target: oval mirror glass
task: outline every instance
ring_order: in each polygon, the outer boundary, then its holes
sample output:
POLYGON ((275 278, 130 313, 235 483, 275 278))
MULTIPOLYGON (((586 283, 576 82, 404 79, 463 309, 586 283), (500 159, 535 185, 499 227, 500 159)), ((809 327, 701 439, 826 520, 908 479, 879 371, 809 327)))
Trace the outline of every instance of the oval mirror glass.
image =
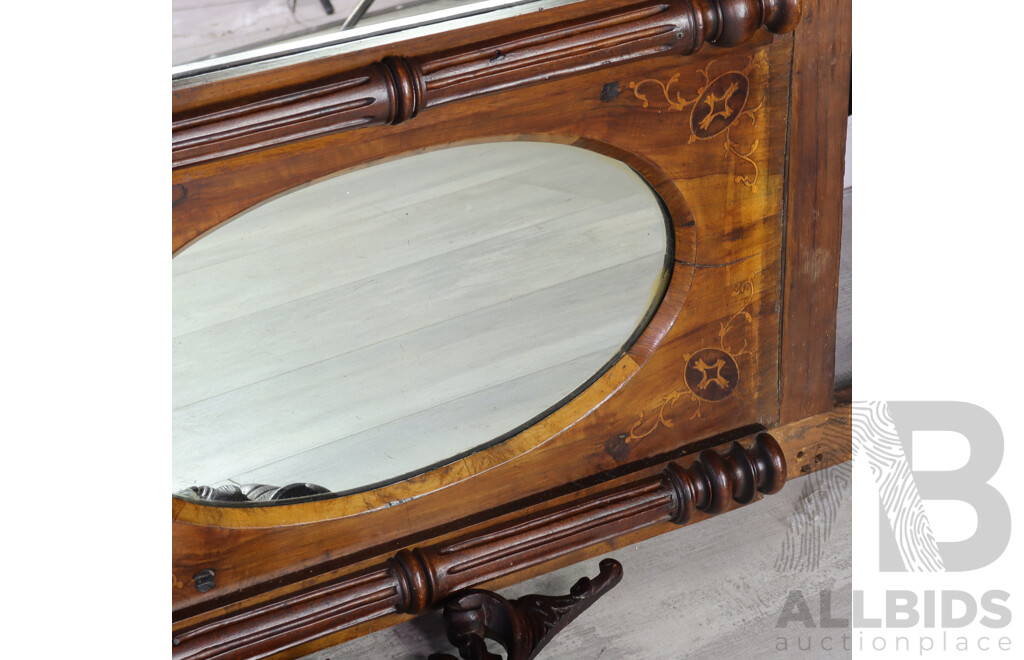
POLYGON ((173 488, 196 497, 203 486, 218 487, 239 501, 357 490, 402 479, 509 437, 562 405, 614 363, 646 325, 667 286, 669 242, 666 216, 658 198, 639 176, 622 163, 579 148, 545 143, 510 142, 457 147, 401 159, 316 182, 255 207, 196 241, 173 259, 173 488), (315 483, 322 489, 281 492, 234 488, 248 484, 281 485, 315 483))

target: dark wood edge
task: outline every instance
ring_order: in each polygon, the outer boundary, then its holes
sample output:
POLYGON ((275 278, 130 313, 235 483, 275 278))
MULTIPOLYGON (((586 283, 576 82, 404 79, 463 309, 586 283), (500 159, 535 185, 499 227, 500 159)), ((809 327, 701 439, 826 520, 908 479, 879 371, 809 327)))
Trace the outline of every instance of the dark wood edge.
POLYGON ((473 44, 419 56, 389 56, 366 66, 299 83, 286 79, 226 103, 220 102, 176 112, 172 123, 172 164, 176 169, 245 154, 334 133, 372 126, 401 124, 430 109, 454 102, 533 85, 639 59, 668 54, 690 55, 706 43, 727 48, 748 41, 762 26, 774 33, 790 32, 800 19, 801 0, 651 0, 646 2, 473 44))
POLYGON ((831 407, 834 373, 840 251, 842 231, 842 195, 851 64, 851 0, 804 0, 803 25, 795 34, 787 186, 784 215, 785 228, 783 310, 780 334, 780 423, 787 423, 827 411, 831 407))

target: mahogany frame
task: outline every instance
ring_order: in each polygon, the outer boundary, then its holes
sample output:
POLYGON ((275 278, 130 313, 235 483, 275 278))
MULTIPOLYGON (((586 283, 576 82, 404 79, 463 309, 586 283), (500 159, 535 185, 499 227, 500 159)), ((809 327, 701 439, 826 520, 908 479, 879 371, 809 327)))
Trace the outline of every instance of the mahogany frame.
POLYGON ((172 498, 174 658, 296 657, 402 620, 437 603, 456 586, 503 586, 728 509, 729 498, 708 499, 685 519, 678 516, 689 492, 673 474, 694 468, 722 493, 730 491, 741 505, 759 498, 749 484, 774 483, 849 459, 848 409, 834 406, 833 377, 845 121, 849 89, 850 4, 829 0, 590 0, 451 32, 216 80, 185 80, 174 89, 172 250, 176 252, 246 209, 316 179, 420 151, 482 141, 528 139, 575 145, 622 160, 647 180, 671 216, 674 261, 666 294, 652 320, 616 364, 559 410, 502 443, 397 483, 329 500, 235 509, 172 498), (719 360, 718 381, 694 378, 719 360), (765 444, 763 429, 770 429, 778 450, 765 444), (454 582, 445 577, 454 565, 463 566, 454 582))

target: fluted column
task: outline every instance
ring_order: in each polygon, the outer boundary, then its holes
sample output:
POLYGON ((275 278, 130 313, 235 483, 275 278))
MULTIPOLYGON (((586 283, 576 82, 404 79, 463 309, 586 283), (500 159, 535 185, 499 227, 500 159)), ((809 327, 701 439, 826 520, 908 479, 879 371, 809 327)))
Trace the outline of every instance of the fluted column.
POLYGON ((685 56, 696 52, 706 43, 727 48, 745 42, 762 26, 775 34, 792 30, 800 19, 800 0, 665 0, 661 2, 646 2, 575 20, 418 57, 389 57, 378 63, 308 83, 262 90, 227 107, 202 108, 174 118, 172 132, 173 167, 182 167, 248 153, 314 137, 371 126, 400 124, 433 107, 558 79, 627 62, 670 53, 685 56))

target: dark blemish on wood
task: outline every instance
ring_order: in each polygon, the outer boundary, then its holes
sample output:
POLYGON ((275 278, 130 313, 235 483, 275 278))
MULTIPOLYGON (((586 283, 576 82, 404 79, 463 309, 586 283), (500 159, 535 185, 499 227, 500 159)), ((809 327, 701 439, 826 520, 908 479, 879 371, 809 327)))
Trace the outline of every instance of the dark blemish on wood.
POLYGON ((500 49, 495 51, 495 54, 490 58, 489 62, 494 63, 503 60, 505 56, 500 49))
POLYGON ((193 576, 196 589, 201 592, 206 592, 216 587, 215 580, 215 570, 208 568, 200 571, 193 576))
POLYGON ((739 226, 741 227, 736 227, 728 231, 723 237, 724 242, 744 241, 750 232, 751 226, 739 226))
POLYGON ((802 450, 797 453, 797 459, 801 459, 803 458, 805 454, 803 450, 802 450))
POLYGON ((676 262, 682 265, 690 266, 696 268, 719 268, 734 265, 748 260, 754 257, 751 256, 720 264, 699 264, 680 259, 675 259, 676 262))
POLYGON ((806 474, 810 472, 811 470, 811 466, 806 464, 802 466, 801 465, 800 471, 802 474, 806 474))
POLYGON ((609 455, 617 462, 622 462, 629 456, 631 449, 627 441, 629 435, 625 433, 619 433, 607 441, 605 445, 605 452, 609 455))
POLYGON ((615 99, 619 94, 619 85, 617 81, 613 82, 609 82, 603 86, 600 97, 601 101, 605 102, 609 102, 615 99))
POLYGON ((175 184, 172 189, 172 208, 183 202, 187 198, 188 192, 187 188, 182 184, 175 184))
POLYGON ((815 457, 815 463, 819 463, 822 461, 823 457, 823 455, 819 453, 815 457))

